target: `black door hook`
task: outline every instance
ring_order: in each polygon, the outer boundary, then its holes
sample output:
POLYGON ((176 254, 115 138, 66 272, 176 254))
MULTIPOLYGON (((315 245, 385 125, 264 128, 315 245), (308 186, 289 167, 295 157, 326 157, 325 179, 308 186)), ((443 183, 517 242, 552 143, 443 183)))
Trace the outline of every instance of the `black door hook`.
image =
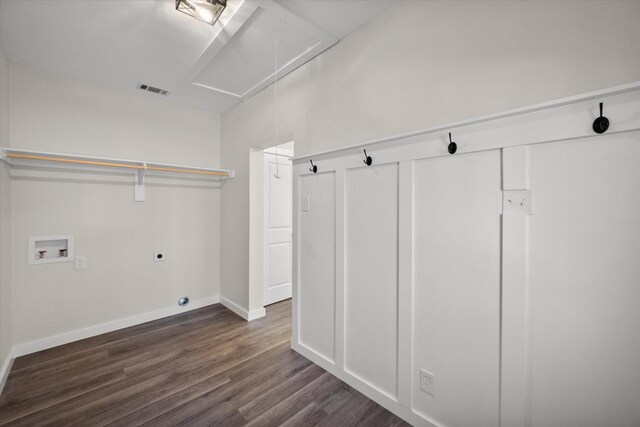
POLYGON ((451 133, 449 133, 449 140, 450 142, 448 146, 448 151, 451 155, 452 154, 456 153, 457 149, 457 144, 451 140, 451 133))
POLYGON ((600 109, 600 117, 596 118, 594 122, 593 123, 593 129, 595 133, 601 134, 607 131, 609 127, 609 122, 608 118, 603 116, 603 105, 602 101, 599 105, 600 109))
POLYGON ((362 161, 368 166, 370 166, 372 163, 372 157, 367 155, 366 150, 365 148, 364 150, 365 160, 362 161))
POLYGON ((314 173, 317 173, 317 166, 313 164, 313 161, 311 160, 310 159, 311 167, 309 170, 314 173))

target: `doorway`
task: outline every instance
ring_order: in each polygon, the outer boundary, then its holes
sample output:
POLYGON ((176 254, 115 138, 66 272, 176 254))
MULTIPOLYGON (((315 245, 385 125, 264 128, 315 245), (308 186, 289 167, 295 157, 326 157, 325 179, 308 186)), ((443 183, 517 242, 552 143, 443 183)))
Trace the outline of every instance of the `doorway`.
POLYGON ((264 150, 264 252, 264 264, 263 297, 265 306, 292 297, 292 166, 291 159, 294 153, 293 141, 264 150))

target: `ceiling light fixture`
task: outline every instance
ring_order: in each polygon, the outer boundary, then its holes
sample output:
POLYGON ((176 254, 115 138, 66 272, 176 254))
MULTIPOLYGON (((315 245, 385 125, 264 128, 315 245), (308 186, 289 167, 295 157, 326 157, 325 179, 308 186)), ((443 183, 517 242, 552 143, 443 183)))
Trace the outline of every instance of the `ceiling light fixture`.
POLYGON ((226 7, 226 0, 176 0, 176 10, 182 12, 199 20, 207 23, 211 25, 214 25, 226 7))

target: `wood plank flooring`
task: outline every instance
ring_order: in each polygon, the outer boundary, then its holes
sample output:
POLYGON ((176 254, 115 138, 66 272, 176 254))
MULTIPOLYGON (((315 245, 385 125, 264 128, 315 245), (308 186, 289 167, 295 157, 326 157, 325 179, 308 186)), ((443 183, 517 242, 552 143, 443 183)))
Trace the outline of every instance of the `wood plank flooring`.
POLYGON ((174 426, 178 425, 201 426, 221 425, 226 426, 346 426, 351 425, 402 426, 406 423, 360 393, 290 349, 291 329, 291 302, 284 301, 267 307, 267 317, 248 323, 219 304, 105 334, 18 358, 15 361, 0 399, 0 425, 33 426, 47 425, 68 426, 174 426))

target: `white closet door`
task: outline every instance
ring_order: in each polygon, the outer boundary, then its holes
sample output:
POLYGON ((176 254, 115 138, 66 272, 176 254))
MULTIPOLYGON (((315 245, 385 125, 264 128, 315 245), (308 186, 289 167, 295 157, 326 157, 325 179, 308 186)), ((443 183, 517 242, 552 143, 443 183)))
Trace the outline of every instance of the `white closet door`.
POLYGON ((346 270, 345 293, 345 369, 349 372, 388 396, 395 397, 397 393, 398 258, 398 163, 347 170, 345 174, 345 260, 346 270))
POLYGON ((335 225, 336 220, 335 199, 335 173, 329 172, 299 177, 299 202, 296 207, 299 211, 299 281, 298 292, 299 342, 333 363, 335 356, 335 225))
POLYGON ((413 404, 416 412, 427 415, 443 425, 452 426, 494 427, 499 424, 499 390, 501 235, 501 150, 483 152, 435 158, 415 161, 414 172, 414 284, 413 323, 414 327, 413 352, 413 404), (433 373, 433 396, 420 390, 420 369, 433 373))
POLYGON ((640 134, 636 132, 563 142, 530 146, 530 177, 534 201, 534 214, 529 220, 529 261, 528 308, 530 417, 528 426, 609 426, 628 427, 640 425, 640 210, 640 134))
POLYGON ((271 304, 291 297, 292 293, 292 171, 291 160, 287 157, 264 153, 265 162, 264 166, 265 176, 265 220, 264 305, 271 304))

